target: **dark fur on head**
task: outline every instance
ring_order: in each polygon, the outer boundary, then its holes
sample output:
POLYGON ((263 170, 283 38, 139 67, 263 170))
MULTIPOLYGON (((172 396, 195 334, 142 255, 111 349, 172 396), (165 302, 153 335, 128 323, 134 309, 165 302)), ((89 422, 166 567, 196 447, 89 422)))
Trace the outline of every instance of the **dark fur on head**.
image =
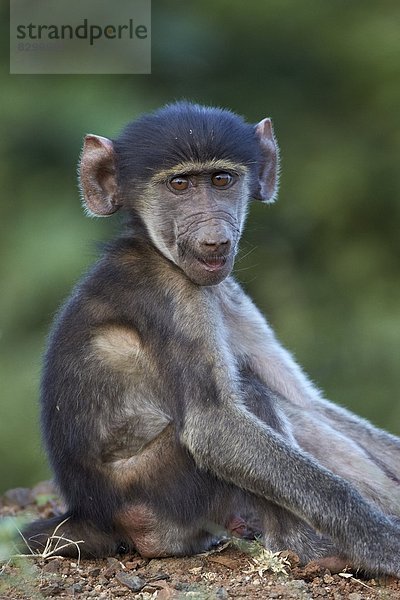
POLYGON ((164 107, 152 113, 144 115, 137 120, 127 125, 119 137, 113 141, 118 163, 118 178, 122 186, 150 179, 153 174, 176 165, 183 161, 206 162, 216 158, 227 159, 249 168, 251 179, 256 179, 260 157, 260 150, 254 126, 245 122, 242 118, 225 109, 202 106, 182 101, 164 107))

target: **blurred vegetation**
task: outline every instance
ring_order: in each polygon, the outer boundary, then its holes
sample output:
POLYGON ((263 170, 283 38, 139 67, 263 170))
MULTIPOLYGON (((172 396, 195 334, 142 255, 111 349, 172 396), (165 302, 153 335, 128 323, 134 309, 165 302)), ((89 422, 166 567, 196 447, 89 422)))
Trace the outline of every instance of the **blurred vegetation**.
POLYGON ((1 111, 0 298, 0 492, 9 487, 32 484, 49 474, 39 437, 38 397, 41 357, 52 316, 76 279, 96 255, 94 241, 113 235, 116 220, 89 220, 82 213, 76 183, 76 164, 83 135, 88 131, 113 137, 127 121, 166 102, 183 97, 230 108, 254 122, 267 115, 272 116, 281 148, 282 176, 279 202, 271 207, 253 203, 236 274, 271 321, 279 336, 330 397, 394 432, 400 434, 400 361, 400 304, 399 257, 400 178, 399 159, 400 137, 400 3, 384 1, 254 0, 204 0, 199 3, 158 0, 153 3, 153 73, 148 76, 12 76, 8 75, 7 13, 2 9, 1 111))

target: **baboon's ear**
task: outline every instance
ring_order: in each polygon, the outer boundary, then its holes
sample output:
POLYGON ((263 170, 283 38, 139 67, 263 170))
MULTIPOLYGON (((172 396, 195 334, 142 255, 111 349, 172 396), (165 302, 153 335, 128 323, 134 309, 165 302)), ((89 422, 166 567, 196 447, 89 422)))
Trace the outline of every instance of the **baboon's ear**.
POLYGON ((88 134, 85 138, 79 167, 80 183, 84 203, 89 213, 98 216, 107 216, 117 211, 120 207, 118 200, 118 188, 116 178, 116 159, 112 141, 104 137, 88 134))
POLYGON ((279 149, 275 139, 271 119, 265 118, 255 126, 255 132, 259 142, 261 151, 261 161, 258 179, 258 185, 254 194, 255 198, 264 202, 270 203, 275 200, 278 192, 279 168, 279 149))

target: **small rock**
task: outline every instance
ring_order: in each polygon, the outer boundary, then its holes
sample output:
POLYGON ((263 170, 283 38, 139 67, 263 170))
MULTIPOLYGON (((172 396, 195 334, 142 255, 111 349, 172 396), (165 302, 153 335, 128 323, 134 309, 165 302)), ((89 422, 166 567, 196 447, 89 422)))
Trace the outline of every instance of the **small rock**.
POLYGON ((155 580, 148 581, 148 585, 152 587, 154 589, 162 589, 170 587, 170 586, 165 579, 163 580, 159 580, 153 581, 155 580))
POLYGON ((71 587, 67 588, 67 593, 73 596, 77 593, 81 593, 83 591, 83 587, 82 584, 78 583, 74 583, 71 587))
POLYGON ((58 573, 62 565, 63 560, 55 558, 46 563, 43 567, 43 572, 48 573, 58 573))
POLYGON ((107 567, 103 572, 103 576, 109 578, 113 576, 121 567, 120 563, 117 559, 109 557, 108 559, 107 557, 107 567))
POLYGON ((140 591, 146 585, 146 581, 138 576, 126 573, 121 571, 116 574, 116 578, 118 582, 127 587, 133 591, 140 591))
POLYGON ((300 579, 295 579, 291 581, 291 586, 294 588, 299 590, 308 589, 307 583, 304 580, 300 579))
POLYGON ((32 490, 28 488, 19 487, 6 491, 3 497, 3 501, 5 505, 17 504, 19 506, 23 508, 33 503, 34 499, 32 494, 32 490))
POLYGON ((88 573, 90 577, 96 577, 100 575, 101 569, 97 567, 93 567, 95 568, 90 569, 88 573))
POLYGON ((321 566, 318 562, 314 561, 310 561, 304 568, 304 576, 305 580, 312 580, 317 577, 323 576, 325 574, 326 570, 325 568, 321 566))
POLYGON ((177 597, 176 593, 174 589, 170 587, 165 587, 157 593, 157 600, 172 600, 177 597))
POLYGON ((147 594, 145 593, 153 594, 155 590, 155 588, 151 585, 146 583, 142 589, 140 590, 142 594, 147 594))
POLYGON ((190 590, 190 584, 185 582, 177 582, 173 585, 176 590, 186 592, 190 590))
POLYGON ((60 595, 63 590, 59 585, 58 583, 55 583, 51 585, 44 588, 41 588, 41 593, 44 597, 48 597, 60 595))
POLYGON ((227 600, 229 597, 229 595, 227 591, 224 587, 221 587, 217 589, 216 594, 216 598, 219 600, 227 600))
POLYGON ((348 600, 362 600, 362 595, 359 593, 353 592, 348 594, 348 600))
POLYGON ((142 557, 138 557, 130 560, 125 563, 125 565, 126 569, 131 570, 133 570, 144 566, 150 561, 147 559, 143 559, 142 557))

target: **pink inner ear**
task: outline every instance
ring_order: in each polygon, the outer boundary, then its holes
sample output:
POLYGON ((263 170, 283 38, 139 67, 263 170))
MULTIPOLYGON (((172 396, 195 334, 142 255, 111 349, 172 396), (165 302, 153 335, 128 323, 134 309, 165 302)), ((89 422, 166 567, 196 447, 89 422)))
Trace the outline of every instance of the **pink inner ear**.
POLYGON ((86 147, 86 144, 93 144, 93 146, 97 146, 97 147, 106 149, 113 154, 114 152, 113 144, 111 140, 107 138, 93 134, 86 134, 84 142, 86 147))
POLYGON ((262 201, 268 203, 274 202, 278 189, 278 172, 279 150, 274 136, 271 118, 265 118, 256 125, 255 132, 260 144, 261 154, 262 159, 261 161, 258 185, 258 193, 256 197, 262 201))
POLYGON ((265 118, 259 122, 256 127, 256 133, 261 141, 265 138, 269 139, 273 139, 274 135, 273 137, 272 123, 270 118, 265 118))

